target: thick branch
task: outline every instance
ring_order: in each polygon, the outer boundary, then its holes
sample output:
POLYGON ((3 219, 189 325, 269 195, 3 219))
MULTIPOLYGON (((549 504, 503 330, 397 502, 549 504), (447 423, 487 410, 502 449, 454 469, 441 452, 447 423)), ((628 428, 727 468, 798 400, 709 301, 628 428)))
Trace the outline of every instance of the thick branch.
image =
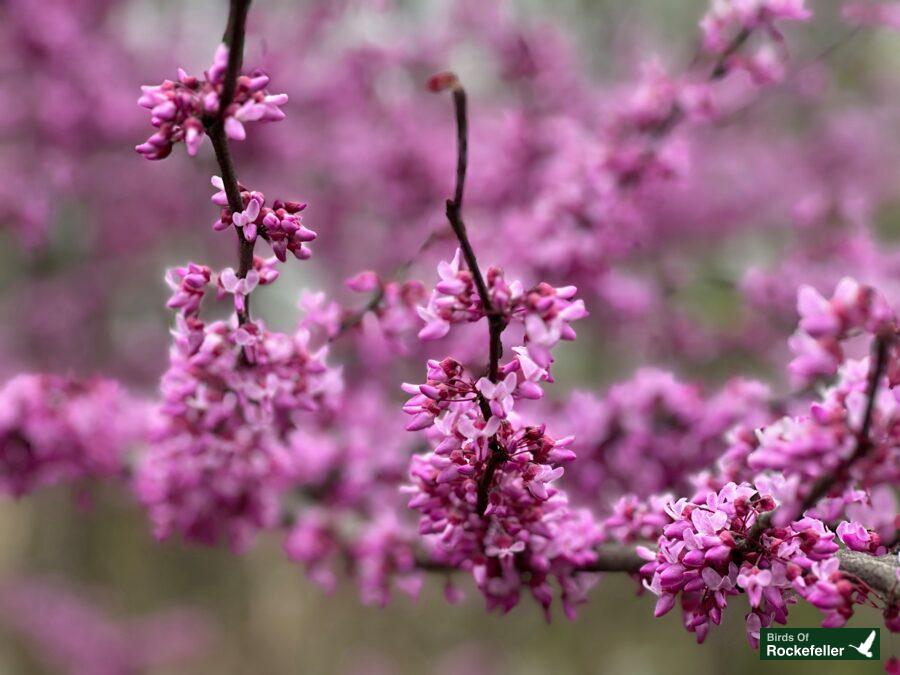
MULTIPOLYGON (((857 578, 879 594, 889 606, 900 602, 900 582, 897 577, 897 573, 900 568, 900 561, 895 554, 877 556, 842 548, 836 554, 842 571, 857 578)), ((646 561, 636 553, 636 545, 610 544, 598 546, 598 559, 594 564, 583 567, 581 571, 594 572, 619 572, 636 573, 646 561)))
POLYGON ((897 573, 900 568, 900 563, 896 554, 890 554, 882 556, 875 556, 847 549, 840 549, 836 555, 840 563, 841 570, 859 579, 880 595, 888 605, 894 605, 900 602, 900 581, 898 581, 897 573))
MULTIPOLYGON (((584 572, 619 572, 636 573, 645 562, 635 551, 635 545, 631 545, 611 542, 599 545, 596 550, 598 557, 594 563, 583 567, 578 570, 584 572)), ((416 563, 416 567, 424 571, 449 573, 460 570, 451 566, 436 563, 425 558, 419 558, 416 563)))
POLYGON ((647 561, 638 555, 636 551, 636 545, 632 545, 616 543, 606 543, 600 545, 597 549, 598 558, 595 562, 582 568, 581 571, 592 572, 619 572, 636 573, 647 561))
MULTIPOLYGON (((900 602, 900 583, 896 577, 900 564, 896 555, 875 556, 842 548, 836 554, 843 572, 857 578, 878 594, 889 606, 900 602)), ((583 567, 578 571, 589 572, 619 572, 632 574, 637 573, 646 561, 636 553, 636 544, 604 543, 597 548, 598 559, 593 563, 583 567)), ((456 571, 455 568, 425 559, 419 559, 416 566, 423 571, 449 573, 456 571)))

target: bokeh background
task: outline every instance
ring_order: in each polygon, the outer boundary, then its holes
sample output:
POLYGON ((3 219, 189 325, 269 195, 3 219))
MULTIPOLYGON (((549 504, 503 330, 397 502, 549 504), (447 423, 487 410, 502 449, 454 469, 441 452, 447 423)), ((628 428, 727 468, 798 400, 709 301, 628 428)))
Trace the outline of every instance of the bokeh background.
MULTIPOLYGON (((442 226, 441 197, 449 192, 452 130, 446 103, 424 93, 420 84, 435 70, 453 68, 470 87, 473 135, 471 228, 482 252, 516 269, 516 250, 537 250, 554 269, 553 248, 580 235, 562 224, 549 241, 516 241, 515 221, 529 214, 513 193, 504 212, 502 179, 521 158, 492 159, 488 137, 525 106, 546 106, 601 123, 631 89, 644 60, 652 54, 672 74, 692 68, 703 0, 521 0, 506 3, 396 2, 291 2, 255 0, 246 60, 271 70, 274 89, 292 96, 286 122, 257 130, 234 150, 242 180, 310 201, 307 222, 321 234, 312 262, 286 268, 284 280, 254 306, 274 328, 293 325, 300 289, 325 287, 340 295, 340 280, 363 267, 388 271, 412 255, 426 233, 442 226), (496 43, 510 24, 519 25, 545 80, 532 91, 548 99, 530 102, 522 88, 506 86, 496 43)), ((618 293, 648 295, 639 308, 601 309, 560 363, 560 392, 583 386, 598 391, 647 360, 713 383, 734 372, 780 376, 791 320, 794 277, 812 273, 825 287, 846 270, 897 284, 894 256, 876 254, 900 237, 900 135, 900 34, 854 30, 839 19, 839 3, 820 2, 814 23, 789 31, 788 77, 761 95, 736 92, 733 116, 675 140, 693 146, 689 186, 643 202, 642 244, 619 265, 587 258, 577 271, 592 310, 618 293), (835 215, 826 225, 797 226, 813 195, 826 200, 835 215), (685 320, 705 328, 704 338, 678 333, 685 320), (819 241, 817 254, 797 254, 797 243, 819 241), (661 302, 678 315, 661 317, 661 302)), ((162 275, 167 267, 192 258, 220 267, 232 263, 233 242, 212 232, 207 182, 214 169, 208 144, 195 162, 178 150, 166 162, 146 163, 132 150, 149 132, 145 112, 135 105, 139 85, 173 76, 178 65, 199 72, 216 48, 227 10, 223 0, 8 0, 0 4, 0 341, 0 372, 5 377, 26 370, 116 376, 150 399, 165 364, 170 321, 162 275)), ((763 663, 745 641, 741 612, 732 612, 701 648, 681 627, 677 613, 653 620, 652 603, 630 579, 612 575, 601 582, 576 622, 557 617, 549 626, 529 601, 505 617, 486 614, 478 596, 452 607, 442 597, 443 579, 431 578, 417 603, 400 597, 385 609, 364 606, 348 585, 327 596, 284 557, 278 537, 265 538, 247 555, 152 540, 145 515, 123 490, 102 485, 85 506, 65 487, 0 504, 0 582, 9 588, 26 579, 53 579, 120 622, 182 606, 203 613, 212 636, 191 660, 158 673, 628 673, 875 672, 875 665, 851 663, 763 663)), ((42 648, 0 615, 0 673, 55 673, 41 658, 42 648)), ((791 626, 817 626, 817 611, 802 605, 791 613, 791 626)), ((440 243, 420 261, 423 279, 451 247, 440 243)), ((880 626, 880 614, 862 607, 850 625, 880 626)), ((900 641, 883 633, 882 655, 897 651, 900 641)), ((563 170, 546 181, 575 180, 563 170)))

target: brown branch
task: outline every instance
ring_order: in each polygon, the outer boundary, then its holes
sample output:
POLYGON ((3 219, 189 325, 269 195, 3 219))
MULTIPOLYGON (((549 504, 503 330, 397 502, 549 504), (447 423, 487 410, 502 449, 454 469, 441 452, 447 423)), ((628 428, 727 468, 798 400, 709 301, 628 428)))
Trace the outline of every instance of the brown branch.
MULTIPOLYGON (((810 509, 826 496, 837 483, 845 479, 851 466, 864 457, 872 448, 871 428, 878 394, 878 385, 887 367, 888 354, 894 341, 894 333, 880 333, 875 338, 872 348, 872 363, 869 369, 869 377, 866 386, 866 406, 859 429, 856 433, 856 447, 852 454, 831 471, 818 479, 797 510, 797 517, 810 509)), ((747 537, 738 547, 742 550, 747 550, 758 544, 759 538, 772 522, 774 510, 761 513, 747 533, 747 537)))
POLYGON ((457 130, 457 151, 456 182, 453 203, 457 212, 461 213, 463 201, 465 181, 467 171, 468 155, 468 131, 467 96, 465 91, 458 79, 456 79, 452 92, 457 130))
MULTIPOLYGON (((743 28, 720 55, 707 79, 712 82, 722 79, 728 72, 728 60, 745 44, 752 34, 752 29, 743 28)), ((682 121, 685 116, 685 112, 679 101, 674 101, 667 115, 659 122, 648 130, 648 134, 655 139, 664 136, 682 121)), ((702 52, 698 52, 696 61, 702 52)))
POLYGON ((224 120, 227 109, 233 100, 237 87, 237 81, 242 66, 246 31, 246 24, 251 0, 231 0, 228 21, 222 41, 229 47, 228 59, 218 115, 218 120, 224 120))
MULTIPOLYGON (((878 593, 888 606, 900 603, 900 582, 897 578, 897 572, 900 567, 900 562, 895 554, 877 556, 841 548, 836 554, 840 564, 841 571, 856 578, 878 593)), ((580 569, 586 572, 617 572, 636 573, 646 561, 635 550, 637 544, 631 545, 609 543, 600 545, 597 550, 598 558, 596 562, 580 569)), ((648 548, 653 549, 652 544, 648 548)))
POLYGON ((728 61, 747 41, 752 33, 752 29, 745 27, 738 33, 721 54, 714 67, 708 80, 713 81, 720 79, 726 75, 728 71, 728 61))
MULTIPOLYGON (((636 573, 646 561, 635 552, 636 545, 624 544, 612 542, 599 545, 596 550, 597 560, 592 564, 579 568, 578 572, 615 572, 636 573)), ((424 571, 433 572, 450 573, 461 570, 454 567, 431 561, 421 556, 416 562, 416 567, 424 571)))
POLYGON ((493 383, 498 381, 499 362, 502 355, 501 335, 506 326, 503 316, 496 311, 490 298, 489 291, 479 266, 462 217, 462 208, 468 157, 468 132, 467 99, 464 88, 454 76, 451 84, 457 128, 457 151, 456 182, 453 199, 448 199, 446 203, 446 216, 457 238, 467 266, 472 276, 476 289, 489 322, 490 340, 490 351, 488 377, 493 383))
POLYGON ((580 571, 589 572, 616 572, 637 573, 647 561, 637 554, 636 549, 637 544, 606 543, 601 545, 596 549, 598 556, 597 560, 593 563, 580 568, 580 571))
MULTIPOLYGON (((846 478, 847 473, 851 466, 865 456, 873 446, 871 438, 871 428, 879 383, 886 369, 889 352, 895 337, 893 333, 882 333, 877 335, 873 344, 871 361, 866 390, 866 406, 860 428, 856 433, 856 445, 853 454, 842 462, 832 471, 822 476, 814 483, 812 488, 797 510, 797 517, 814 506, 831 491, 834 486, 846 478)), ((777 509, 760 514, 748 533, 746 538, 738 547, 741 551, 745 551, 757 545, 758 541, 764 530, 770 527, 772 518, 777 509)))
POLYGON ((877 335, 873 344, 871 362, 866 393, 866 406, 860 428, 856 434, 856 446, 852 455, 845 460, 833 471, 823 476, 815 483, 799 509, 800 514, 812 507, 821 499, 839 482, 845 479, 847 472, 853 464, 860 460, 874 447, 870 434, 879 383, 886 369, 890 348, 894 338, 893 334, 884 333, 877 335))
MULTIPOLYGON (((373 294, 369 301, 358 309, 348 314, 344 317, 336 334, 330 338, 330 342, 336 340, 361 323, 368 312, 376 310, 384 298, 384 288, 382 284, 373 294)), ((398 280, 404 276, 422 254, 436 241, 442 237, 441 233, 433 230, 420 245, 415 254, 402 263, 390 274, 388 278, 398 280)))
MULTIPOLYGON (((502 334, 507 324, 506 320, 494 307, 468 235, 462 215, 462 208, 468 157, 468 124, 466 92, 456 76, 448 73, 440 76, 452 92, 457 130, 457 148, 456 181, 453 199, 446 200, 446 215, 453 231, 457 238, 467 266, 471 274, 488 321, 489 331, 489 362, 487 375, 491 382, 497 382, 499 378, 499 366, 502 355, 502 334)), ((489 441, 490 451, 485 471, 478 483, 477 496, 477 510, 480 515, 484 514, 488 504, 491 485, 497 469, 507 458, 494 435, 489 441)), ((485 421, 491 418, 490 407, 484 399, 479 397, 480 408, 485 421)))
MULTIPOLYGON (((877 556, 842 548, 836 554, 841 571, 856 578, 878 594, 887 605, 894 605, 900 602, 900 582, 897 578, 897 572, 900 567, 900 562, 895 554, 877 556)), ((578 569, 582 572, 616 572, 632 574, 638 573, 640 569, 646 562, 636 551, 637 544, 603 543, 597 547, 597 561, 578 569)), ((421 557, 416 564, 418 569, 431 572, 452 573, 456 568, 431 561, 421 557)), ((643 543, 652 550, 654 546, 643 543)))
MULTIPOLYGON (((228 60, 217 114, 204 120, 205 129, 211 140, 220 170, 229 207, 232 213, 240 213, 244 208, 239 186, 224 127, 224 123, 227 111, 235 95, 243 57, 247 16, 251 0, 231 0, 228 21, 223 41, 229 48, 228 60)), ((238 236, 238 248, 239 266, 237 272, 237 277, 244 278, 252 267, 255 242, 246 239, 241 228, 235 228, 238 236)), ((249 296, 244 298, 244 309, 237 315, 240 325, 250 321, 249 296)))

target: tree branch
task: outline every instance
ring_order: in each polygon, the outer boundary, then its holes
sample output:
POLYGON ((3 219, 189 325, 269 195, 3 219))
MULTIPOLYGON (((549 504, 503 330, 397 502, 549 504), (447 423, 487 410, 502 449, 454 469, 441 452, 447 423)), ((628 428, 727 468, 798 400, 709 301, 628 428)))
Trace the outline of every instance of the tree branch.
MULTIPOLYGON (((368 302, 363 306, 344 317, 336 334, 330 338, 330 342, 336 340, 361 323, 368 312, 376 310, 384 298, 384 288, 382 284, 373 294, 368 302)), ((432 231, 420 245, 415 254, 396 267, 388 279, 399 280, 404 276, 422 254, 436 241, 442 237, 442 232, 432 231)))
MULTIPOLYGON (((606 543, 601 545, 596 549, 598 557, 594 563, 580 568, 580 571, 591 572, 618 572, 637 573, 647 561, 637 554, 635 549, 639 544, 606 543)), ((648 547, 652 549, 652 544, 648 547)))
POLYGON ((745 44, 752 34, 752 29, 745 27, 738 33, 721 54, 714 67, 708 80, 713 81, 720 79, 726 75, 728 71, 728 60, 745 44))
MULTIPOLYGON (((723 78, 728 72, 728 60, 745 44, 752 34, 752 29, 743 28, 734 38, 720 55, 707 78, 709 82, 714 82, 723 78)), ((685 115, 682 105, 676 100, 672 105, 667 115, 657 124, 649 129, 648 134, 654 138, 659 138, 665 135, 681 122, 685 115)), ((695 62, 700 56, 702 52, 698 52, 695 62)))
POLYGON ((468 132, 467 97, 464 89, 454 74, 451 84, 457 130, 457 151, 456 182, 453 199, 446 200, 446 216, 457 238, 467 266, 472 275, 475 286, 489 323, 490 350, 488 376, 493 383, 498 381, 499 362, 502 355, 501 335, 506 326, 506 322, 493 306, 485 280, 479 266, 462 217, 462 208, 468 157, 468 132))
MULTIPOLYGON (((455 75, 448 73, 437 76, 440 87, 448 86, 452 92, 457 130, 457 148, 456 181, 453 199, 446 200, 446 216, 457 238, 467 266, 471 274, 488 321, 489 329, 489 362, 487 375, 491 382, 497 382, 499 378, 499 366, 502 355, 502 334, 506 327, 506 320, 494 307, 468 235, 462 215, 462 208, 468 157, 468 124, 466 92, 455 75)), ((507 458, 495 435, 489 439, 490 452, 484 473, 478 483, 476 508, 479 515, 484 515, 488 504, 490 488, 497 469, 507 458)), ((480 408, 485 421, 491 418, 490 406, 483 398, 479 397, 480 408)))
POLYGON ((873 445, 870 432, 871 428, 879 383, 886 369, 890 347, 894 338, 893 334, 884 333, 877 335, 873 344, 870 369, 866 393, 866 407, 860 428, 856 434, 856 446, 852 455, 845 460, 833 471, 823 476, 816 482, 799 509, 800 514, 817 504, 819 500, 826 496, 835 485, 846 477, 846 473, 853 464, 863 458, 871 449, 873 445))
MULTIPOLYGON (((897 577, 897 572, 900 568, 900 562, 895 554, 876 556, 841 548, 836 554, 842 572, 855 577, 881 596, 888 606, 900 602, 900 582, 897 577)), ((626 544, 611 542, 599 545, 596 550, 598 556, 595 562, 580 568, 580 572, 616 572, 632 574, 638 573, 640 569, 646 562, 636 551, 637 545, 644 545, 652 550, 654 545, 644 542, 640 544, 626 544)), ((452 573, 459 569, 421 558, 416 563, 417 569, 430 572, 452 573)))
MULTIPOLYGON (((204 120, 205 129, 212 143, 221 174, 229 208, 234 214, 243 211, 243 202, 224 127, 224 122, 227 110, 235 95, 243 57, 247 17, 251 0, 231 0, 228 21, 223 41, 229 48, 228 60, 217 115, 204 120)), ((244 278, 252 267, 255 242, 246 239, 241 228, 235 228, 238 236, 238 248, 239 266, 237 272, 237 277, 244 278)), ((249 296, 244 299, 244 309, 237 314, 240 325, 250 321, 249 296)))
POLYGON ((836 554, 842 571, 854 576, 879 593, 889 606, 897 604, 900 600, 900 581, 898 581, 897 573, 900 568, 900 563, 896 554, 890 554, 882 556, 876 556, 847 549, 840 549, 836 554))
MULTIPOLYGON (((797 511, 796 516, 800 516, 807 510, 815 506, 840 481, 846 477, 847 472, 854 463, 865 456, 872 447, 871 428, 879 383, 886 369, 889 352, 895 337, 893 333, 882 333, 877 335, 872 347, 871 363, 866 390, 866 406, 860 428, 856 433, 856 446, 853 454, 841 463, 835 470, 824 475, 817 480, 797 511)), ((744 540, 738 548, 743 551, 755 546, 763 531, 769 527, 777 509, 760 514, 744 540)))

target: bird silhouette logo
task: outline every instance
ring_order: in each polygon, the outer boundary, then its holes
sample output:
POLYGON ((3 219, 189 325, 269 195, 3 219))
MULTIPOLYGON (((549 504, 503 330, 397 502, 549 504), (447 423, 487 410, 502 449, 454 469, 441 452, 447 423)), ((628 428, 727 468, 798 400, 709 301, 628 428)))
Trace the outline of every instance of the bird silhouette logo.
POLYGON ((850 647, 854 649, 867 658, 873 658, 871 648, 875 640, 877 631, 873 630, 866 639, 866 640, 859 645, 855 645, 851 644, 850 647))

